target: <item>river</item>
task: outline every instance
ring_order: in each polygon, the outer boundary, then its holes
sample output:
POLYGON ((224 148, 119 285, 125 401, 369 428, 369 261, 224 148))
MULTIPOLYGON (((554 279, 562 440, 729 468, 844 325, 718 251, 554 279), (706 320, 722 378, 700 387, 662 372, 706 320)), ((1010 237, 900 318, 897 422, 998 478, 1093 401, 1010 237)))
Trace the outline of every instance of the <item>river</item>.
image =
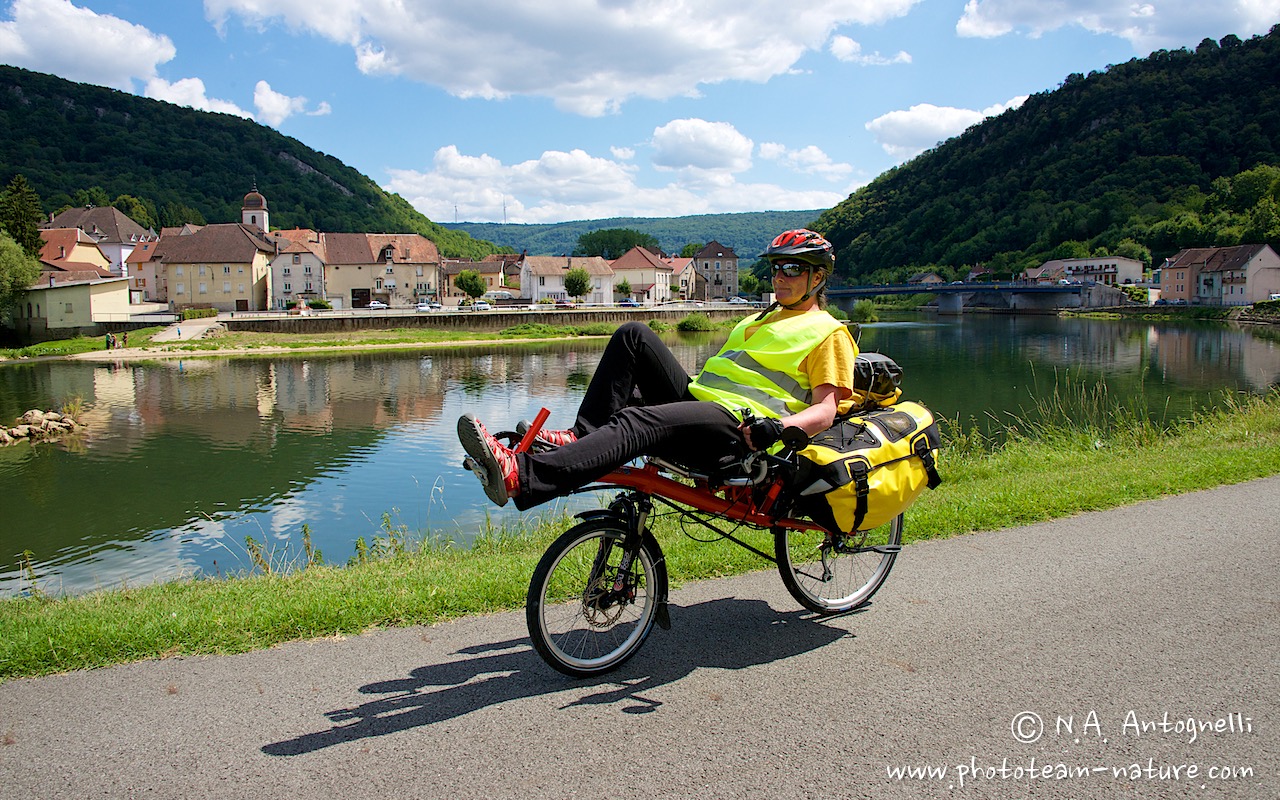
MULTIPOLYGON (((345 563, 354 553, 356 539, 383 535, 384 517, 393 526, 466 542, 484 527, 518 526, 520 514, 488 505, 474 476, 461 470, 455 423, 460 414, 473 410, 495 430, 549 407, 552 426, 567 425, 601 354, 603 340, 495 345, 474 348, 115 363, 63 361, 0 365, 0 421, 77 396, 84 401, 86 433, 62 442, 0 447, 0 597, 29 591, 33 575, 43 591, 77 593, 99 588, 243 571, 250 565, 244 540, 251 535, 279 563, 300 557, 303 524, 328 562, 345 563)), ((970 315, 954 319, 923 318, 864 326, 860 345, 893 356, 906 370, 906 397, 922 401, 938 414, 998 436, 1011 415, 1023 413, 1056 385, 1105 382, 1110 395, 1157 419, 1176 419, 1221 400, 1224 390, 1258 393, 1280 384, 1280 341, 1275 332, 1220 325, 970 315)), ((723 336, 670 334, 671 346, 691 373, 717 347, 723 336)))

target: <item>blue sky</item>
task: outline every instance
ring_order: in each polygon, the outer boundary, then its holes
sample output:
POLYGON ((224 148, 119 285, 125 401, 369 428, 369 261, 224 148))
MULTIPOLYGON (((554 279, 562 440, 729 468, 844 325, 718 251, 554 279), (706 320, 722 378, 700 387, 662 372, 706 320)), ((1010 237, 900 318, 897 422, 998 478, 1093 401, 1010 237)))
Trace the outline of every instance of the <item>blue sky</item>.
POLYGON ((1030 94, 1054 89, 1065 77, 1232 33, 1246 39, 1280 22, 1280 0, 640 0, 204 0, 0 0, 0 62, 206 110, 248 116, 356 168, 436 221, 543 222, 623 216, 657 216, 830 207, 875 176, 992 114, 1018 105, 1030 94))

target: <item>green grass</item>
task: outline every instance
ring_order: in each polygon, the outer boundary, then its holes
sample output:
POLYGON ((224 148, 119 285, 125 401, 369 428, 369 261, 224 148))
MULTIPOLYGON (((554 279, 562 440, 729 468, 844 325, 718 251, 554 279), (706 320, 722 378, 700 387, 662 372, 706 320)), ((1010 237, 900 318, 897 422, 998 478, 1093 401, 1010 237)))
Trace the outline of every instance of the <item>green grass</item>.
MULTIPOLYGON (((548 543, 571 522, 550 515, 526 530, 485 529, 473 546, 459 547, 447 542, 405 549, 391 540, 405 537, 383 520, 388 533, 345 568, 307 563, 309 558, 263 557, 269 571, 227 579, 198 579, 57 598, 40 595, 0 601, 0 680, 177 655, 238 653, 291 640, 347 635, 379 627, 434 623, 463 615, 520 608, 533 567, 548 543)), ((905 540, 933 539, 1036 522, 1280 473, 1280 391, 1264 397, 1229 398, 1224 407, 1179 423, 1142 422, 1099 389, 1065 383, 1030 416, 1035 422, 1011 420, 1006 438, 998 443, 950 422, 940 466, 945 483, 922 497, 907 513, 905 540)), ((654 522, 674 584, 769 567, 757 557, 727 542, 700 543, 683 536, 672 517, 660 517, 654 522)), ((768 534, 752 532, 743 537, 768 550, 768 534)))
MULTIPOLYGON (((14 359, 19 358, 32 358, 44 356, 66 356, 105 350, 105 337, 85 337, 81 336, 72 339, 58 340, 40 343, 20 348, 0 348, 0 358, 14 359)), ((129 331, 129 348, 150 346, 152 337, 164 328, 160 326, 156 326, 129 331)))

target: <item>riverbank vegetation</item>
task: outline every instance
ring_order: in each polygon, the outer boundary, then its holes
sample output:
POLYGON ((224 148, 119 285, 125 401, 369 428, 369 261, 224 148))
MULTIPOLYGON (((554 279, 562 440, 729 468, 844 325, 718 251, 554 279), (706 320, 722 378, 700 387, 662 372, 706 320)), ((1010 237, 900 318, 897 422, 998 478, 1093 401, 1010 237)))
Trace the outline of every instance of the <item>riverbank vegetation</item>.
MULTIPOLYGON (((144 587, 111 589, 73 597, 49 597, 33 584, 28 597, 0 601, 0 680, 105 666, 141 659, 183 655, 238 653, 296 639, 351 635, 381 627, 434 623, 463 615, 513 609, 522 606, 528 578, 543 549, 569 522, 551 512, 522 528, 489 528, 467 547, 444 542, 405 547, 408 532, 384 523, 387 541, 374 541, 348 566, 321 565, 304 547, 293 557, 265 552, 250 573, 230 578, 198 578, 144 587)), ((1177 423, 1152 422, 1133 413, 1098 386, 1066 384, 1023 417, 1003 420, 1006 435, 996 442, 960 420, 949 421, 942 461, 943 485, 922 498, 907 514, 906 542, 1026 524, 1280 473, 1280 395, 1228 397, 1223 407, 1177 423)), ((671 516, 655 521, 675 584, 768 567, 764 561, 729 543, 697 543, 684 536, 671 516)), ((767 549, 768 534, 747 535, 767 549)))

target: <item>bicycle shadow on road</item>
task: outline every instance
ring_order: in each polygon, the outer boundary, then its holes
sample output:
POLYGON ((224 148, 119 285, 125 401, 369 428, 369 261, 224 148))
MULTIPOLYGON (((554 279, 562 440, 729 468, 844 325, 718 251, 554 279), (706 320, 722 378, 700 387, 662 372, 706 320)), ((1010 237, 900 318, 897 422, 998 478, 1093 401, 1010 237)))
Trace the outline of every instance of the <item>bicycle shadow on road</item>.
POLYGON ((672 606, 672 632, 655 630, 643 651, 613 673, 589 679, 572 679, 555 672, 534 653, 525 637, 464 648, 458 654, 471 657, 415 668, 407 677, 376 682, 360 687, 359 692, 384 696, 358 706, 325 712, 333 727, 263 746, 260 751, 273 756, 300 755, 343 743, 387 735, 459 717, 487 707, 516 700, 586 689, 586 693, 559 708, 633 702, 621 709, 625 713, 647 713, 663 704, 639 694, 683 679, 699 668, 738 670, 786 659, 824 647, 853 634, 825 624, 813 614, 801 611, 778 612, 763 600, 724 598, 684 607, 672 606))

